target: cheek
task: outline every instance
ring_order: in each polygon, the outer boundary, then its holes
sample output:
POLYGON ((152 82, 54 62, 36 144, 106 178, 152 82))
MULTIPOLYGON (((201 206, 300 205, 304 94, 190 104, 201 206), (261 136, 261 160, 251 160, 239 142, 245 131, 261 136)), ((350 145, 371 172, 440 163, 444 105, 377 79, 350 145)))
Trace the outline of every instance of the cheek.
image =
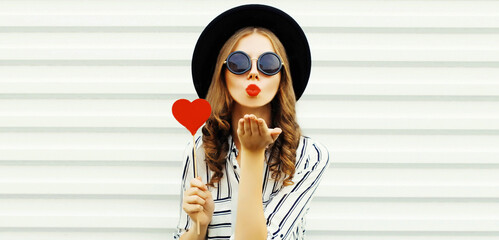
POLYGON ((278 89, 279 88, 281 76, 280 73, 273 76, 271 83, 271 87, 276 93, 278 89))
POLYGON ((226 71, 224 75, 225 79, 225 82, 227 87, 229 91, 233 88, 234 84, 234 80, 231 78, 230 73, 229 75, 226 71))
POLYGON ((239 86, 238 82, 240 82, 233 74, 229 73, 225 73, 225 82, 228 90, 231 95, 232 95, 239 91, 241 87, 242 86, 239 86))

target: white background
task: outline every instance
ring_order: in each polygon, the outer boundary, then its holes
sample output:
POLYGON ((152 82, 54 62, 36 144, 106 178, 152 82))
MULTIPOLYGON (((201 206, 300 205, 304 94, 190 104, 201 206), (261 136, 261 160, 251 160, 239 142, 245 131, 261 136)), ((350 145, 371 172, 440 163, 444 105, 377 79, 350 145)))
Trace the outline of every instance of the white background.
MULTIPOLYGON (((292 15, 305 30, 312 48, 313 68, 308 87, 298 105, 298 118, 305 134, 325 144, 330 151, 332 164, 316 194, 308 218, 308 239, 368 240, 415 239, 433 240, 456 239, 499 239, 499 1, 354 0, 314 1, 288 1, 263 1, 292 15)), ((196 40, 205 26, 220 13, 245 2, 223 1, 96 0, 85 1, 25 0, 0 0, 0 240, 101 240, 149 240, 170 239, 178 218, 181 154, 191 135, 171 116, 171 105, 178 98, 197 99, 191 80, 190 61, 196 40)))

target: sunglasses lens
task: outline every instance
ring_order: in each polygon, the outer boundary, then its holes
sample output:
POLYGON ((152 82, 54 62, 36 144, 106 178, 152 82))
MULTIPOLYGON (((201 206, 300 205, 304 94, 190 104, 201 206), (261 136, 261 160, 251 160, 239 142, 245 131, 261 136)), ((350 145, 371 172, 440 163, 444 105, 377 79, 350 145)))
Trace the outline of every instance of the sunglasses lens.
POLYGON ((272 75, 277 74, 280 70, 281 66, 281 62, 279 58, 274 54, 270 53, 266 53, 261 56, 258 63, 259 65, 259 69, 264 73, 268 75, 272 75))
POLYGON ((231 71, 232 72, 236 74, 241 74, 245 72, 250 69, 251 63, 249 58, 244 54, 240 52, 234 52, 227 60, 227 66, 231 71))

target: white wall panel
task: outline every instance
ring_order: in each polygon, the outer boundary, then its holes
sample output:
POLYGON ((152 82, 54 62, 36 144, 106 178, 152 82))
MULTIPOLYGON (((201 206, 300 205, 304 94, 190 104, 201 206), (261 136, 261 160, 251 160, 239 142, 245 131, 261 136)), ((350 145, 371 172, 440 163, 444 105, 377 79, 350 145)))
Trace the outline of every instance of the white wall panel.
MULTIPOLYGON (((499 237, 499 1, 489 0, 372 0, 294 1, 257 1, 278 7, 292 15, 303 27, 309 39, 313 58, 313 67, 308 87, 297 106, 298 118, 304 133, 325 144, 330 152, 332 164, 316 194, 308 216, 307 239, 364 240, 491 240, 499 237)), ((0 240, 170 239, 177 221, 179 206, 179 188, 182 150, 191 137, 171 116, 171 105, 178 98, 197 98, 191 80, 190 61, 197 38, 207 23, 224 10, 248 1, 223 1, 107 0, 100 1, 26 0, 2 0, 0 4, 0 240)))

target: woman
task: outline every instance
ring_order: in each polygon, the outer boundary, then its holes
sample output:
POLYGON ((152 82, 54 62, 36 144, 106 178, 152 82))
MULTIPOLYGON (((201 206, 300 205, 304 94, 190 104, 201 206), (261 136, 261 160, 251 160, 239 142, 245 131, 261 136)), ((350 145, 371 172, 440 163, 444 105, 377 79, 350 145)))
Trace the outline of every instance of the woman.
POLYGON ((203 136, 196 140, 197 161, 199 174, 198 178, 194 178, 191 146, 187 146, 184 155, 184 169, 182 179, 182 210, 175 239, 304 239, 305 216, 316 188, 329 164, 329 156, 326 147, 302 135, 295 114, 295 103, 304 91, 310 72, 310 51, 303 31, 291 17, 278 9, 262 5, 245 5, 226 11, 212 21, 202 33, 195 48, 192 64, 193 77, 197 93, 202 98, 206 97, 212 107, 212 113, 202 130, 203 136))

